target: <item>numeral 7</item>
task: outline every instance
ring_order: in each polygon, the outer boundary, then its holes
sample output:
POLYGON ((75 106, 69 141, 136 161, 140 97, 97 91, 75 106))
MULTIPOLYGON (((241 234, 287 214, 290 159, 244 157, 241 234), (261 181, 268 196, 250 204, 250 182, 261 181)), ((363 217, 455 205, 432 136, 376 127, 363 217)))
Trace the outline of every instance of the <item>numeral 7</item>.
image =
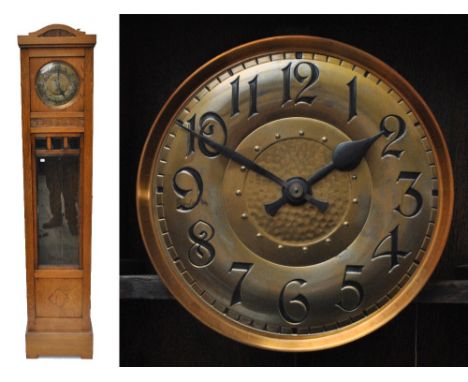
POLYGON ((240 276, 232 295, 231 302, 231 306, 241 302, 241 286, 244 279, 253 267, 253 263, 249 263, 233 262, 229 273, 233 273, 240 276))

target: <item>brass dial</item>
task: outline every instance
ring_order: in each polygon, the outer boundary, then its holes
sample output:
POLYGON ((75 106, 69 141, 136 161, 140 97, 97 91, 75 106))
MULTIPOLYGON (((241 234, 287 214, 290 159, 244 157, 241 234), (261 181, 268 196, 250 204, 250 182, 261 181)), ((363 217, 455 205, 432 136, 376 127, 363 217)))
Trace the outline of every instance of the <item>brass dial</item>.
POLYGON ((162 279, 180 302, 201 320, 220 332, 244 343, 279 350, 312 350, 338 345, 362 336, 389 320, 415 296, 429 276, 441 255, 451 217, 453 192, 449 159, 441 133, 429 110, 409 85, 391 69, 370 55, 343 44, 319 38, 297 36, 266 39, 234 49, 202 67, 179 88, 155 121, 143 152, 138 181, 138 206, 140 225, 150 257, 162 279))
POLYGON ((80 84, 79 76, 73 67, 67 63, 59 61, 53 61, 46 64, 39 69, 36 79, 36 90, 39 97, 44 104, 53 107, 60 107, 69 103, 74 99, 78 92, 80 84))

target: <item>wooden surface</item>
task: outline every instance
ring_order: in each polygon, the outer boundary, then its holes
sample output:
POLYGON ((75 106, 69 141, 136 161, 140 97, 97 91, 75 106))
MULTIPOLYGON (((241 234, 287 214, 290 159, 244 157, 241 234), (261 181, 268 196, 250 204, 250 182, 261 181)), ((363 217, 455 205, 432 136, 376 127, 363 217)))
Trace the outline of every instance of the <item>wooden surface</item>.
POLYGON ((96 37, 63 25, 54 24, 25 36, 18 36, 21 54, 22 118, 26 248, 26 269, 28 312, 28 326, 26 338, 27 357, 36 357, 40 355, 76 355, 88 358, 92 357, 92 333, 90 313, 91 231, 92 167, 92 136, 93 48, 96 41, 96 37), (37 235, 40 229, 37 219, 37 192, 36 171, 33 142, 36 134, 49 136, 62 135, 75 131, 68 130, 69 125, 78 127, 82 137, 80 175, 79 215, 81 219, 80 225, 79 268, 58 266, 38 267, 37 235), (78 70, 81 82, 76 101, 68 104, 59 110, 47 107, 39 101, 34 89, 37 70, 45 63, 53 60, 62 60, 72 63, 78 70), (31 124, 32 118, 42 118, 41 124, 31 124), (66 119, 66 123, 60 123, 61 118, 66 119), (71 119, 76 119, 76 123, 70 123, 71 119))
POLYGON ((468 305, 448 304, 411 304, 394 319, 377 331, 352 343, 336 348, 323 351, 300 353, 287 353, 267 351, 249 347, 223 337, 196 320, 174 300, 121 300, 121 310, 127 313, 122 315, 120 322, 120 366, 268 366, 272 367, 291 366, 369 366, 466 366, 468 362, 468 328, 465 321, 468 316, 468 305))
POLYGON ((78 356, 82 358, 88 359, 92 358, 93 352, 93 335, 92 331, 82 332, 32 332, 28 331, 26 334, 26 354, 27 358, 37 358, 40 356, 78 356))
POLYGON ((21 47, 32 47, 36 48, 41 47, 47 47, 51 46, 55 47, 86 46, 94 45, 96 42, 96 36, 88 34, 82 31, 75 29, 63 24, 52 24, 33 32, 29 33, 28 35, 18 36, 18 42, 21 47))

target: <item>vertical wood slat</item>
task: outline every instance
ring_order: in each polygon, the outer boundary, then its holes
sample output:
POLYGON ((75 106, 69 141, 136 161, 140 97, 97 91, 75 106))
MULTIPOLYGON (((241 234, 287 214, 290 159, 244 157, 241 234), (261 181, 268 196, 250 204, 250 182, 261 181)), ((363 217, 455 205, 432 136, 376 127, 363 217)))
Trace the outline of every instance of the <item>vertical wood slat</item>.
MULTIPOLYGON (((34 237, 33 218, 34 209, 33 206, 34 194, 33 196, 32 172, 31 143, 29 131, 30 123, 30 105, 29 60, 29 50, 21 50, 21 85, 23 105, 22 112, 22 124, 23 152, 24 194, 25 233, 27 239, 34 237)), ((34 283, 35 252, 34 245, 32 240, 25 240, 26 262, 27 296, 27 304, 28 324, 34 324, 35 314, 34 283)))
POLYGON ((82 211, 81 218, 82 224, 81 228, 82 240, 82 266, 84 271, 83 286, 83 329, 89 330, 91 328, 90 311, 90 297, 91 249, 91 242, 92 222, 91 218, 92 214, 92 156, 93 134, 93 128, 92 124, 93 118, 93 95, 92 91, 93 87, 93 52, 92 48, 87 48, 85 54, 85 75, 86 81, 84 85, 85 99, 84 109, 85 113, 85 131, 83 139, 82 171, 80 173, 81 181, 83 185, 82 189, 81 210, 82 211))

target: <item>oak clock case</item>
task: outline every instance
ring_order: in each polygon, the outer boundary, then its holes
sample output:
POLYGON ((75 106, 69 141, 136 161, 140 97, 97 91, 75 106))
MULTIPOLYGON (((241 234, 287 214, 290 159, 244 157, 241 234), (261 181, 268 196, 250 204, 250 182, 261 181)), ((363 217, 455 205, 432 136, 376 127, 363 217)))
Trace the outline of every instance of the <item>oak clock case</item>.
POLYGON ((17 37, 21 51, 21 68, 24 178, 28 320, 26 335, 26 356, 31 359, 40 356, 79 356, 92 359, 93 337, 90 315, 91 209, 93 49, 97 37, 58 23, 26 35, 17 37))
POLYGON ((262 348, 287 351, 317 350, 340 345, 364 336, 389 321, 416 296, 436 266, 448 235, 453 207, 453 182, 449 155, 440 128, 430 110, 413 88, 396 72, 378 59, 358 49, 336 41, 306 36, 285 36, 256 41, 233 49, 211 60, 183 82, 166 103, 153 124, 142 153, 138 175, 137 204, 140 229, 150 258, 158 274, 171 292, 187 310, 213 329, 237 341, 262 348))

